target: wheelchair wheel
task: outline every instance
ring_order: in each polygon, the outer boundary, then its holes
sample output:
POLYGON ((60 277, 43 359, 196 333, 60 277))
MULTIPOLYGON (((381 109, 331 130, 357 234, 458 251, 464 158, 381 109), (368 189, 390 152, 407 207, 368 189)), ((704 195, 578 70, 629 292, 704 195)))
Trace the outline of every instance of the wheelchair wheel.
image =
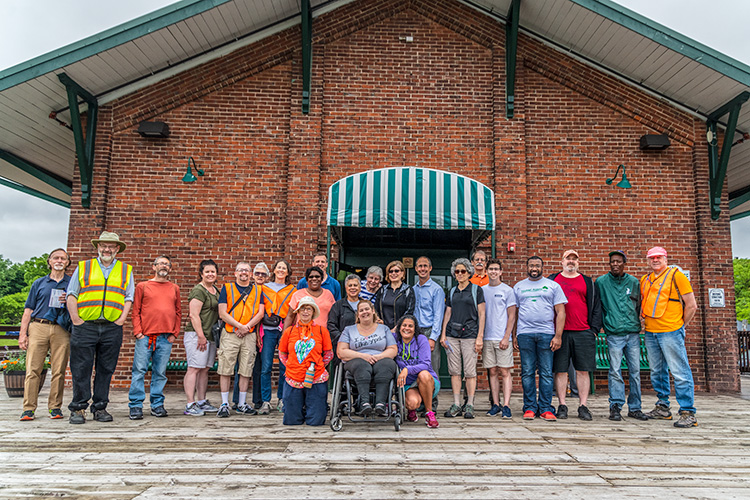
POLYGON ((330 423, 332 430, 336 431, 341 430, 343 424, 340 417, 341 413, 341 387, 342 365, 338 365, 334 375, 334 379, 332 391, 332 399, 330 411, 330 423), (338 429, 334 428, 334 422, 338 419, 338 429))
POLYGON ((330 426, 332 430, 336 432, 341 431, 343 427, 343 423, 342 419, 338 416, 336 416, 331 418, 330 426))
POLYGON ((400 431, 401 423, 402 419, 400 414, 396 414, 394 418, 394 428, 396 432, 400 431))

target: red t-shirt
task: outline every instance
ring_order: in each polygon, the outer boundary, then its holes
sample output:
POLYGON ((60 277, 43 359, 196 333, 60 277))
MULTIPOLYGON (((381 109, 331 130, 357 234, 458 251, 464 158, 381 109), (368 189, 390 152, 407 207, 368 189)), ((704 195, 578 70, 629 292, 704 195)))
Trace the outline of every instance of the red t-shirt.
POLYGON ((565 304, 566 318, 564 329, 577 331, 590 329, 588 321, 587 291, 585 280, 581 274, 575 278, 566 278, 562 274, 558 274, 554 280, 560 285, 569 303, 565 304))

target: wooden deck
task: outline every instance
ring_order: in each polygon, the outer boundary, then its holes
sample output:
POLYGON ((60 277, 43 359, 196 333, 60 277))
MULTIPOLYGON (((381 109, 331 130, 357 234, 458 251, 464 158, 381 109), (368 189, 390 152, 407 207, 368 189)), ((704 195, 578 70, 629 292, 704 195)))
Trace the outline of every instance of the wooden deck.
MULTIPOLYGON (((329 428, 283 427, 280 414, 251 417, 233 415, 228 419, 182 416, 183 394, 174 391, 167 394, 168 419, 149 417, 132 423, 127 417, 127 391, 113 391, 110 409, 116 421, 106 424, 91 421, 74 427, 64 420, 49 421, 43 406, 34 422, 20 422, 21 399, 9 399, 2 389, 0 445, 3 466, 0 481, 0 498, 103 498, 116 499, 213 498, 217 499, 382 498, 545 498, 642 498, 665 497, 730 499, 750 497, 750 401, 747 397, 704 395, 697 396, 699 428, 683 430, 674 428, 671 421, 608 421, 606 394, 599 394, 589 402, 595 419, 587 424, 575 418, 559 422, 523 421, 520 417, 521 395, 514 395, 512 422, 486 416, 481 402, 476 420, 440 418, 440 429, 427 429, 422 422, 405 424, 397 434, 391 425, 345 424, 343 431, 334 434, 329 428)), ((644 396, 645 410, 654 404, 654 395, 644 396)), ((41 403, 46 404, 47 388, 42 389, 41 403)), ((573 415, 577 402, 570 400, 573 415)), ((219 394, 210 394, 215 403, 219 394)), ((477 401, 486 401, 485 393, 477 401)))

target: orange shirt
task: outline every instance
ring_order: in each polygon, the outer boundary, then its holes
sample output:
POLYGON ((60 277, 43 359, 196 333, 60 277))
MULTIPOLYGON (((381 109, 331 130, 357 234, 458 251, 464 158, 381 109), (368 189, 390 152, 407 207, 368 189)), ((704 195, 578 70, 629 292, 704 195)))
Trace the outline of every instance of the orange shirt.
POLYGON ((481 287, 485 285, 489 284, 489 277, 486 273, 485 275, 481 277, 475 273, 470 279, 470 282, 476 285, 481 287))
POLYGON ((309 296, 314 300, 320 311, 320 315, 312 322, 315 324, 325 328, 327 327, 328 314, 335 301, 333 294, 328 289, 322 289, 323 293, 318 297, 314 297, 308 293, 308 288, 302 288, 293 293, 289 305, 289 311, 294 311, 303 297, 309 296))
POLYGON ((298 323, 286 329, 281 337, 279 345, 279 354, 280 358, 286 357, 286 378, 299 383, 304 382, 306 371, 313 361, 315 364, 315 381, 322 380, 326 373, 323 355, 325 351, 332 351, 332 344, 328 330, 314 323, 310 325, 301 325, 298 323))
MULTIPOLYGON (((670 286, 669 299, 667 303, 666 309, 661 317, 656 318, 646 315, 646 310, 642 308, 645 326, 645 330, 649 332, 656 333, 671 332, 680 329, 684 324, 683 315, 684 309, 679 296, 694 292, 690 283, 684 274, 677 269, 674 273, 674 279, 663 285, 670 286)), ((654 286, 658 285, 658 278, 662 275, 656 276, 653 272, 643 277, 642 298, 645 307, 648 297, 648 293, 652 282, 654 286)), ((662 274, 671 270, 671 268, 667 268, 662 274)))

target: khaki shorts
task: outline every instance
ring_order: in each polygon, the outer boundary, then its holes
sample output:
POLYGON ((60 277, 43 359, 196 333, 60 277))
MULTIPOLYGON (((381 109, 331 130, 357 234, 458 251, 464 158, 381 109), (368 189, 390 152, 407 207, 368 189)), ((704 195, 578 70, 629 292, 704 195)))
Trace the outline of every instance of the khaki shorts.
POLYGON ((225 328, 221 336, 220 347, 217 354, 218 358, 218 374, 224 376, 233 376, 235 364, 239 359, 239 367, 238 371, 239 375, 248 378, 252 375, 252 371, 256 355, 256 345, 257 333, 253 332, 242 338, 238 338, 236 334, 227 332, 225 328))
POLYGON ((513 357, 513 351, 512 342, 509 342, 509 345, 507 349, 499 349, 500 341, 485 341, 483 344, 483 350, 482 354, 483 358, 483 364, 484 368, 500 367, 501 368, 511 368, 514 366, 513 357))
POLYGON ((200 351, 197 346, 198 342, 197 332, 186 331, 184 335, 183 340, 187 361, 187 366, 193 368, 209 368, 214 365, 216 358, 216 342, 208 341, 206 350, 200 351))
POLYGON ((472 338, 461 339, 450 337, 446 337, 446 341, 449 347, 446 351, 448 364, 448 371, 451 376, 460 376, 463 363, 464 377, 469 378, 477 377, 477 361, 478 355, 475 351, 476 339, 472 338))

